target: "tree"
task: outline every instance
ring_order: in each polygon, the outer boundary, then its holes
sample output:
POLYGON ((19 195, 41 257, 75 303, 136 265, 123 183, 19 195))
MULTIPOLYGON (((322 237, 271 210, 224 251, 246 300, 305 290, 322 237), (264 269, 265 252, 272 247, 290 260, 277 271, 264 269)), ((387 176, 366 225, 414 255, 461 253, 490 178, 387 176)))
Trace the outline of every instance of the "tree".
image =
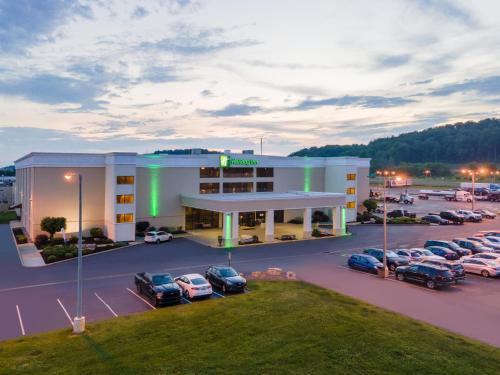
POLYGON ((49 233, 51 241, 53 238, 55 233, 59 232, 62 228, 66 229, 66 218, 62 217, 44 217, 41 222, 41 229, 46 232, 49 233))
POLYGON ((369 213, 370 212, 374 211, 377 207, 377 201, 373 199, 365 199, 367 200, 363 201, 363 205, 366 209, 369 213))
POLYGON ((145 231, 150 227, 150 223, 147 221, 140 221, 136 223, 136 231, 139 233, 141 233, 145 231))

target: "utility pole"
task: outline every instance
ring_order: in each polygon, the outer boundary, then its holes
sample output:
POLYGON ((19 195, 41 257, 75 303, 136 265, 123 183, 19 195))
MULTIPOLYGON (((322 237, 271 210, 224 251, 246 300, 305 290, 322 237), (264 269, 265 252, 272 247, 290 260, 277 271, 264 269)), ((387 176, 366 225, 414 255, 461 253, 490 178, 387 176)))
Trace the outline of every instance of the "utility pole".
POLYGON ((263 153, 263 137, 260 137, 260 154, 262 157, 263 153))

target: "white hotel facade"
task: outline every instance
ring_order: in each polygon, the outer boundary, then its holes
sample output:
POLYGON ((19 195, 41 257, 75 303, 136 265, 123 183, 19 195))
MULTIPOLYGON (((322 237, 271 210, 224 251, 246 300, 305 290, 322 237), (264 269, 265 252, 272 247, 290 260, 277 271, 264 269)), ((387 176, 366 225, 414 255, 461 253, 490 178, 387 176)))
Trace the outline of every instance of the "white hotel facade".
POLYGON ((32 238, 41 233, 40 222, 45 216, 61 216, 67 219, 67 233, 77 232, 78 204, 77 185, 63 179, 67 173, 81 174, 83 182, 83 228, 85 232, 94 227, 103 228, 107 236, 116 241, 130 241, 135 239, 135 223, 146 220, 155 226, 181 227, 185 230, 209 228, 220 228, 222 237, 233 243, 237 242, 240 226, 250 226, 259 223, 265 227, 265 241, 273 240, 275 223, 286 222, 299 216, 304 218, 303 238, 311 236, 311 215, 316 210, 322 210, 331 216, 334 234, 343 234, 346 222, 355 220, 357 211, 369 194, 368 178, 370 159, 351 157, 316 158, 263 156, 243 153, 173 155, 155 154, 140 155, 135 153, 116 152, 103 154, 58 153, 30 153, 15 162, 17 179, 15 197, 25 229, 32 238))

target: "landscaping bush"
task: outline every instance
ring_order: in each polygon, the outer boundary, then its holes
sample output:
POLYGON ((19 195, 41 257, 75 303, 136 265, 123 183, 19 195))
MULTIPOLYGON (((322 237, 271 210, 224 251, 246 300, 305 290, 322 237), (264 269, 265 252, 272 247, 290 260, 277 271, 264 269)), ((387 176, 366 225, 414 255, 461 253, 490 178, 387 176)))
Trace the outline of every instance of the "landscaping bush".
POLYGON ((317 228, 314 228, 312 231, 311 236, 314 237, 321 237, 322 235, 321 231, 317 228))
POLYGON ((43 234, 40 234, 36 236, 35 241, 35 245, 38 249, 42 249, 49 244, 49 238, 47 235, 43 234))
POLYGON ((363 205, 366 209, 368 213, 372 212, 377 209, 377 201, 374 199, 365 199, 367 200, 363 201, 363 205))
POLYGON ((66 218, 62 217, 44 217, 41 222, 41 229, 44 231, 48 232, 50 236, 50 239, 53 239, 55 233, 59 232, 62 228, 66 229, 66 218))
POLYGON ((68 242, 71 244, 77 244, 78 242, 78 237, 74 236, 71 236, 68 242))
POLYGON ((361 214, 357 213, 357 219, 355 219, 359 222, 363 222, 370 221, 370 220, 373 216, 367 211, 365 211, 361 214))
POLYGON ((46 260, 47 263, 51 263, 57 261, 57 257, 55 255, 51 255, 47 257, 46 260))
POLYGON ((163 231, 171 233, 174 231, 173 228, 168 227, 164 226, 162 226, 158 228, 158 231, 163 231))
POLYGON ((420 224, 423 223, 419 220, 414 218, 406 217, 399 217, 397 218, 389 219, 388 222, 388 224, 420 224))
POLYGON ((312 216, 312 222, 316 223, 319 222, 328 222, 330 221, 330 217, 323 212, 318 210, 316 212, 315 210, 312 216))
POLYGON ((27 237, 23 234, 15 235, 17 244, 26 244, 28 241, 27 237))
POLYGON ((58 238, 54 238, 49 241, 49 245, 52 246, 60 245, 64 245, 64 238, 60 237, 56 237, 58 238))
POLYGON ((136 231, 140 233, 144 232, 145 231, 150 227, 150 223, 147 221, 141 221, 136 223, 136 231))
POLYGON ((148 233, 150 231, 156 231, 157 230, 155 226, 151 226, 147 228, 148 233))
POLYGON ((303 224, 303 218, 301 217, 296 217, 288 221, 288 223, 293 224, 303 224))
POLYGON ((94 238, 100 238, 104 237, 104 233, 102 229, 98 227, 95 227, 90 229, 90 236, 94 238))

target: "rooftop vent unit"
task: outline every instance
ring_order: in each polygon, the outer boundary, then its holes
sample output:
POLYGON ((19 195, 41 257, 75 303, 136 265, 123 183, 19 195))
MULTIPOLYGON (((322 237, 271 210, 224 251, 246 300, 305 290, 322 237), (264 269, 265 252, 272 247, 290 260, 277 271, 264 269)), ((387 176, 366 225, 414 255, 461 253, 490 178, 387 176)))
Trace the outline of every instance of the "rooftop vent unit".
POLYGON ((242 150, 242 154, 254 155, 254 150, 248 149, 250 150, 242 150))

